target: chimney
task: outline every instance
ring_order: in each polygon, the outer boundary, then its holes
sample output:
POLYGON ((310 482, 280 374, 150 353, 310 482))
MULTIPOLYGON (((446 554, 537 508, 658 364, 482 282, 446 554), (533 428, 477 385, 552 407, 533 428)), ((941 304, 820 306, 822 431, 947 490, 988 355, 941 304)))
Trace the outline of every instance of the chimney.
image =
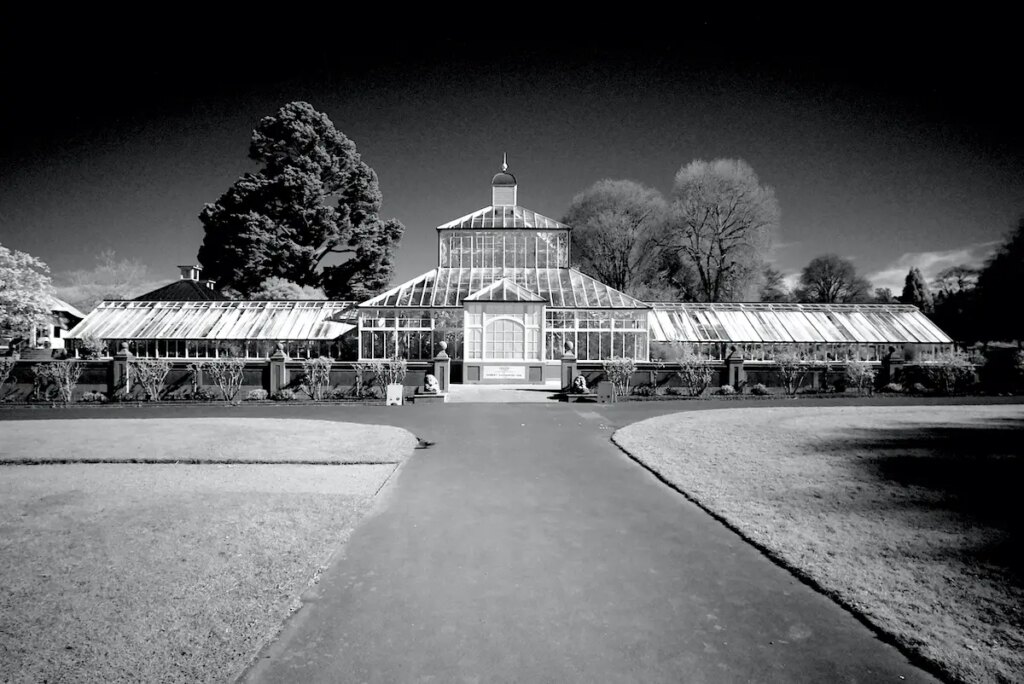
POLYGON ((216 282, 217 281, 208 279, 201 282, 209 289, 212 290, 216 290, 216 282))
POLYGON ((179 265, 178 267, 180 271, 180 279, 198 281, 202 268, 200 265, 179 265))

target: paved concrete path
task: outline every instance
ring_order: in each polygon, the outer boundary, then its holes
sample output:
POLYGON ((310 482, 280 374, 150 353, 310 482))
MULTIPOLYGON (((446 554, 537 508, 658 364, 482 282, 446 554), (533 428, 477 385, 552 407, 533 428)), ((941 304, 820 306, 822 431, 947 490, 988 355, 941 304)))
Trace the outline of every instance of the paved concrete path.
POLYGON ((382 510, 362 523, 276 641, 249 672, 246 680, 257 682, 911 682, 934 681, 841 608, 792 577, 707 514, 658 481, 623 454, 608 440, 614 428, 651 415, 680 410, 680 405, 479 405, 337 411, 336 419, 398 424, 438 444, 416 453, 385 492, 382 510))
POLYGON ((558 401, 559 383, 556 381, 551 383, 526 385, 522 384, 497 384, 489 385, 479 384, 475 385, 463 384, 451 385, 448 398, 448 403, 554 403, 558 401))

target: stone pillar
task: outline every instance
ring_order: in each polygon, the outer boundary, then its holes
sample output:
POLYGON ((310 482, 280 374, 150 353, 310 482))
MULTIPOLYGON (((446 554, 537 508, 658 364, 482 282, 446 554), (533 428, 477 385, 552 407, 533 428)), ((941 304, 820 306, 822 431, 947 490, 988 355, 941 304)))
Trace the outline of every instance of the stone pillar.
POLYGON ((269 358, 270 368, 270 384, 269 393, 273 395, 287 387, 289 383, 289 372, 286 364, 289 359, 283 348, 283 344, 278 342, 275 350, 269 358))
POLYGON ((732 347, 730 352, 725 361, 726 380, 727 384, 731 385, 738 391, 745 380, 745 373, 743 367, 743 360, 742 355, 738 353, 735 347, 732 347))
POLYGON ((120 349, 113 355, 111 383, 109 398, 113 399, 118 390, 123 390, 123 395, 126 396, 131 393, 131 380, 128 367, 128 363, 133 356, 128 349, 128 342, 121 342, 120 349))
POLYGON ((433 373, 438 381, 438 390, 441 394, 449 392, 450 376, 450 357, 446 354, 447 342, 442 340, 438 343, 439 351, 433 361, 433 373))
POLYGON ((574 379, 578 373, 578 369, 577 358, 573 351, 573 342, 565 341, 565 349, 562 355, 561 362, 561 383, 563 391, 568 391, 572 385, 574 379))

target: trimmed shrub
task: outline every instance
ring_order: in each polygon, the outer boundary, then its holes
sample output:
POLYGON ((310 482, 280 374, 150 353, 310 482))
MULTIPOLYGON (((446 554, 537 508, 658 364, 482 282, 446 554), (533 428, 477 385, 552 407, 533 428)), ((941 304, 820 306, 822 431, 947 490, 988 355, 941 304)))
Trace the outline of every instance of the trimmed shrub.
POLYGON ((904 392, 903 384, 895 383, 888 383, 881 388, 879 392, 885 393, 898 394, 904 392))
POLYGON ((647 397, 656 396, 661 394, 656 386, 649 384, 645 384, 633 388, 633 394, 638 396, 647 397))
POLYGON ((267 390, 260 388, 262 389, 255 389, 251 390, 247 393, 246 400, 251 401, 263 401, 268 399, 269 394, 267 390))
POLYGON ((108 401, 107 397, 104 393, 96 391, 84 392, 81 398, 81 402, 92 403, 105 403, 108 401))
POLYGON ((916 394, 924 395, 929 394, 929 390, 926 386, 921 383, 914 383, 911 388, 912 392, 916 394))
POLYGON ((905 367, 901 379, 904 385, 909 384, 921 384, 939 394, 945 395, 966 392, 975 383, 975 368, 962 353, 953 352, 937 354, 932 362, 905 367))
POLYGON ((666 389, 666 394, 673 396, 691 396, 688 388, 680 387, 670 387, 666 389))
POLYGON ((80 358, 88 360, 98 359, 106 355, 106 346, 101 339, 93 336, 84 336, 79 338, 77 344, 78 354, 80 358))
POLYGON ((275 401, 292 401, 296 400, 295 392, 289 389, 282 389, 270 397, 275 401))
POLYGON ((770 394, 769 390, 763 383, 758 383, 750 387, 750 394, 757 396, 766 396, 770 394))
POLYGON ((737 394, 735 388, 731 385, 723 385, 715 391, 715 395, 726 396, 732 396, 737 394))

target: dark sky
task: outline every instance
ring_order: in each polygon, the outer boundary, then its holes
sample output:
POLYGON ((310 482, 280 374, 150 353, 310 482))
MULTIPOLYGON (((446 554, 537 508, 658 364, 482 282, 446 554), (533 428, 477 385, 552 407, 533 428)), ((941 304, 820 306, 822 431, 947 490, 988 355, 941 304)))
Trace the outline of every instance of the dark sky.
POLYGON ((848 257, 878 285, 899 288, 908 267, 918 265, 931 275, 945 266, 982 259, 1024 211, 1024 145, 1018 104, 1021 64, 1014 41, 997 18, 942 26, 859 27, 843 35, 792 29, 767 40, 752 27, 730 32, 723 23, 705 22, 684 32, 662 31, 629 40, 561 34, 555 29, 511 31, 485 27, 473 31, 427 32, 413 40, 365 31, 353 43, 342 30, 327 40, 285 30, 227 32, 198 20, 158 31, 124 31, 114 25, 81 30, 72 23, 38 32, 38 23, 15 19, 4 24, 0 155, 0 243, 40 256, 56 273, 89 266, 104 248, 145 262, 156 279, 176 277, 175 264, 193 262, 203 236, 197 213, 254 165, 246 158, 249 135, 256 122, 290 100, 305 99, 330 116, 380 176, 386 216, 397 216, 406 226, 396 282, 435 266, 435 226, 489 204, 489 181, 506 151, 519 183, 519 204, 560 219, 575 194, 601 178, 632 178, 669 193, 677 169, 696 158, 742 157, 776 191, 783 214, 773 262, 789 275, 825 251, 848 257))

